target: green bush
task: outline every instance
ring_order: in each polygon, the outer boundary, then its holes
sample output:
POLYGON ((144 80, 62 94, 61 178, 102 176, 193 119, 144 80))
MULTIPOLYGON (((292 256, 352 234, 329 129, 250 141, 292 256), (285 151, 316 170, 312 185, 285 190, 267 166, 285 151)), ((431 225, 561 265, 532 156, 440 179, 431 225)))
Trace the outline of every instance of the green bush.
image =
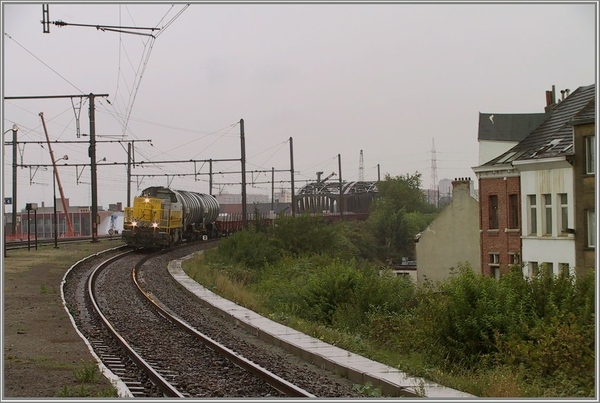
MULTIPOLYGON (((552 396, 589 397, 595 395, 595 272, 575 278, 565 274, 554 276, 543 270, 533 279, 524 278, 518 266, 499 280, 473 272, 468 264, 461 264, 446 281, 416 286, 408 280, 369 262, 374 256, 376 227, 373 222, 328 224, 317 218, 305 216, 294 219, 278 218, 275 226, 241 232, 221 241, 220 247, 205 254, 206 261, 218 262, 227 276, 251 288, 274 318, 285 322, 309 324, 308 327, 338 334, 331 343, 342 345, 349 340, 356 352, 384 350, 385 358, 401 356, 390 365, 411 369, 416 376, 431 376, 448 382, 460 377, 459 385, 485 396, 552 396)), ((407 213, 401 210, 396 218, 405 224, 409 222, 425 223, 423 215, 407 213)))
POLYGON ((543 387, 555 387, 560 384, 555 393, 565 393, 569 396, 588 395, 593 393, 595 349, 594 304, 593 274, 576 279, 567 275, 555 276, 543 273, 532 279, 525 279, 520 272, 516 271, 502 277, 500 281, 472 272, 468 266, 460 266, 457 274, 436 286, 423 287, 418 294, 419 303, 410 316, 403 318, 419 327, 417 341, 404 347, 419 349, 430 362, 443 368, 490 369, 498 365, 507 365, 521 373, 525 382, 538 383, 543 387))
MULTIPOLYGON (((251 269, 260 269, 263 265, 275 262, 282 257, 282 251, 276 240, 271 238, 268 234, 263 231, 255 231, 250 229, 237 232, 230 236, 221 240, 217 249, 219 259, 224 262, 228 262, 240 263, 251 269)), ((210 257, 217 257, 212 255, 210 257)))
POLYGON ((273 236, 278 242, 281 248, 293 256, 298 256, 308 253, 331 253, 333 250, 335 231, 333 226, 328 224, 320 217, 307 215, 296 216, 298 217, 281 217, 277 218, 273 230, 273 236))

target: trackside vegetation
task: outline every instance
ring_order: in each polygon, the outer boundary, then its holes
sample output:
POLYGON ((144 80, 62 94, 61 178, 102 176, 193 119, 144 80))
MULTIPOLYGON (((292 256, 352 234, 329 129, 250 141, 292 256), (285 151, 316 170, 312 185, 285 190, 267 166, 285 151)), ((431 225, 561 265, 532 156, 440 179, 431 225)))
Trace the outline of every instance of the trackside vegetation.
MULTIPOLYGON (((481 397, 595 397, 595 277, 593 272, 578 279, 565 274, 553 277, 542 270, 536 278, 524 279, 519 266, 499 280, 473 272, 468 263, 458 263, 447 281, 417 285, 409 279, 395 276, 385 263, 410 251, 409 245, 384 228, 379 212, 375 210, 368 220, 329 224, 317 217, 278 218, 272 228, 254 222, 250 228, 223 239, 218 246, 186 262, 183 267, 191 277, 211 290, 274 320, 330 343, 419 377, 481 397), (388 244, 381 244, 381 236, 388 239, 388 244)), ((420 216, 406 238, 414 237, 436 212, 427 212, 388 201, 384 209, 395 211, 388 204, 394 204, 402 222, 408 223, 406 215, 420 216)), ((411 177, 387 178, 402 183, 411 177)))

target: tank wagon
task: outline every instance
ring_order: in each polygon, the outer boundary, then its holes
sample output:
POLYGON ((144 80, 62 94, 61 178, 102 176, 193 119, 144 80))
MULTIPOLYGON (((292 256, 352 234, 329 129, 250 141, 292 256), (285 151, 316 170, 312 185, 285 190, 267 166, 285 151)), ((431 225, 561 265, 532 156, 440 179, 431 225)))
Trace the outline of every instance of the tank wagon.
POLYGON ((190 242, 213 237, 217 233, 215 225, 220 209, 218 201, 211 195, 182 190, 176 190, 164 187, 147 187, 139 196, 134 198, 133 207, 126 207, 124 217, 124 228, 122 232, 122 238, 125 243, 131 246, 150 248, 164 248, 185 241, 190 242))

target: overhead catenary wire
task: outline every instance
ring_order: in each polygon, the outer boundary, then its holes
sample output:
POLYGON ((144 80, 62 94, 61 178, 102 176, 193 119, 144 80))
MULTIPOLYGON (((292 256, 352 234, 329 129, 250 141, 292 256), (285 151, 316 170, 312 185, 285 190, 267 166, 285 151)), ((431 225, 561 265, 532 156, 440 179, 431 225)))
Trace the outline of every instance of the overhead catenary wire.
POLYGON ((13 38, 7 33, 4 35, 13 41, 19 46, 32 56, 41 63, 48 68, 66 82, 82 94, 85 93, 80 89, 74 84, 68 80, 63 76, 38 57, 31 52, 13 38))

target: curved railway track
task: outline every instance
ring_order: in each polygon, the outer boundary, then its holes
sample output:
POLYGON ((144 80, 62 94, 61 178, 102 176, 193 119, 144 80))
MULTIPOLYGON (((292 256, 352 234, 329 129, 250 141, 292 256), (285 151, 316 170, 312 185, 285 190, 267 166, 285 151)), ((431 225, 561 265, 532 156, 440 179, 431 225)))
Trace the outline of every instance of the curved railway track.
POLYGON ((331 379, 317 370, 284 355, 273 347, 260 346, 261 342, 203 308, 164 274, 167 261, 187 255, 197 249, 198 245, 185 245, 168 251, 150 255, 114 250, 103 258, 104 262, 87 262, 65 279, 64 286, 72 300, 67 305, 78 327, 108 370, 118 376, 126 387, 129 395, 137 397, 312 397, 361 396, 352 390, 352 385, 342 380, 331 379), (100 311, 89 310, 96 306, 100 311))

